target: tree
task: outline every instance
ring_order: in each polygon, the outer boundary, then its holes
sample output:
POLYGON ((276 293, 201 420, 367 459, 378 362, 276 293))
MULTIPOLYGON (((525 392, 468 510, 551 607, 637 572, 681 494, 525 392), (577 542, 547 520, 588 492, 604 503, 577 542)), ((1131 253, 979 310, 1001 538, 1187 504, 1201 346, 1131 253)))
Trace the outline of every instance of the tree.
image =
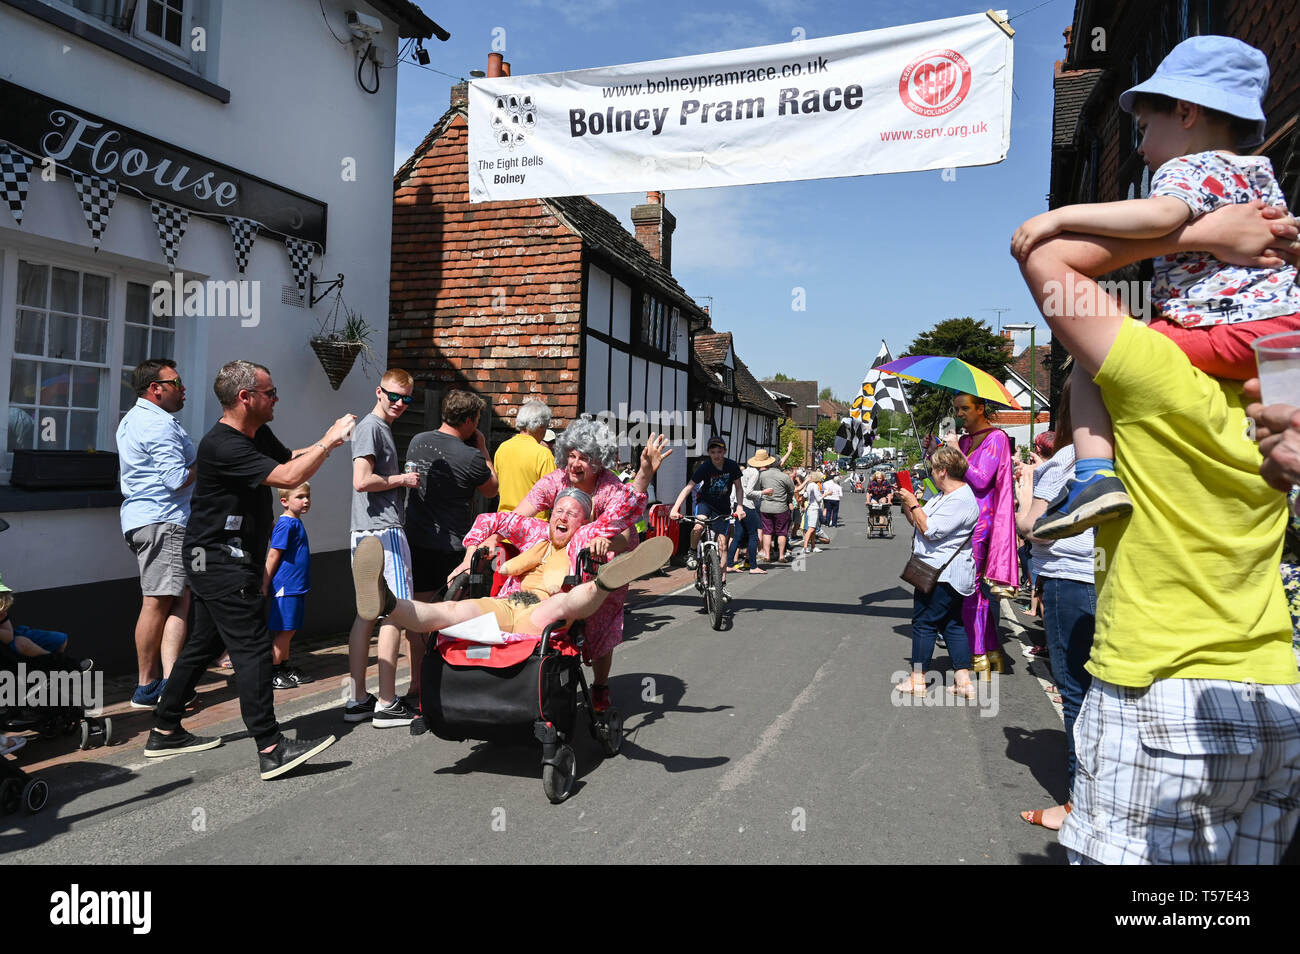
MULTIPOLYGON (((1010 361, 1010 341, 996 334, 986 322, 969 317, 944 320, 919 335, 899 357, 915 355, 932 355, 956 357, 992 375, 1001 382, 1005 376, 1005 367, 1010 361)), ((948 414, 952 394, 944 390, 904 381, 905 387, 918 427, 931 430, 937 421, 948 414)))
POLYGON ((784 455, 786 447, 793 443, 793 450, 786 462, 787 467, 801 466, 804 462, 804 439, 800 428, 789 418, 781 427, 778 446, 778 456, 784 455))
POLYGON ((795 379, 778 372, 772 379, 773 382, 787 382, 795 380, 795 379))
POLYGON ((814 451, 821 452, 833 447, 835 436, 839 427, 839 422, 833 419, 823 419, 817 423, 814 431, 813 440, 814 451))
POLYGON ((832 389, 829 387, 823 387, 818 395, 819 400, 835 400, 832 396, 832 389))

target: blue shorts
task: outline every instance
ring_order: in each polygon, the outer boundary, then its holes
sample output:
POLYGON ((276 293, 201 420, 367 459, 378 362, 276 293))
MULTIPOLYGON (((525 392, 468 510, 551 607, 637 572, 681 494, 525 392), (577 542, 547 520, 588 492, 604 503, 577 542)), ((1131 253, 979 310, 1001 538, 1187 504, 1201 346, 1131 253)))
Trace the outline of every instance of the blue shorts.
MULTIPOLYGON (((62 651, 66 645, 68 640, 67 634, 61 632, 42 630, 16 624, 13 628, 15 641, 20 637, 24 637, 34 643, 47 653, 57 653, 62 651)), ((7 646, 15 655, 19 655, 18 651, 11 646, 7 646)))
POLYGON ((709 517, 714 530, 725 534, 727 529, 725 525, 718 525, 717 521, 726 521, 733 513, 728 509, 719 510, 714 506, 702 500, 696 501, 695 515, 709 517))
POLYGON ((272 597, 267 624, 268 630, 273 633, 298 630, 301 626, 304 614, 305 604, 305 597, 301 595, 272 597))

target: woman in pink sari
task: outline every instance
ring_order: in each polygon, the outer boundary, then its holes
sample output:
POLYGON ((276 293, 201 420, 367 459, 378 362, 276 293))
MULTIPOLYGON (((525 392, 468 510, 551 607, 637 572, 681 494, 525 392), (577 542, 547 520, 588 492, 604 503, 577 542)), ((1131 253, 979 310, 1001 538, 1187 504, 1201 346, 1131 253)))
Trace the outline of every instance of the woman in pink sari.
POLYGON ((973 656, 972 670, 979 672, 1005 671, 997 630, 1000 594, 1009 588, 1014 591, 1018 586, 1019 574, 1010 441, 1006 433, 989 422, 985 402, 977 396, 958 393, 953 400, 954 413, 966 431, 956 444, 970 462, 964 479, 974 492, 979 508, 979 516, 972 540, 973 555, 981 583, 974 593, 964 599, 963 622, 970 639, 973 656))

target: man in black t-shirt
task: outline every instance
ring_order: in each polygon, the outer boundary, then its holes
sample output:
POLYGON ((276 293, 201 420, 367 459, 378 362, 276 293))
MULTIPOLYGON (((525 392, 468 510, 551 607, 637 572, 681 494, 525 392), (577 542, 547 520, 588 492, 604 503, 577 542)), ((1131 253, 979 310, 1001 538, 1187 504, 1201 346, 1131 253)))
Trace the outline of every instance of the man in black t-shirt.
MULTIPOLYGON (((730 514, 743 521, 743 493, 740 482, 743 473, 737 462, 726 457, 726 443, 716 435, 708 440, 707 449, 709 460, 701 463, 679 495, 670 513, 670 519, 680 519, 682 507, 696 485, 700 488, 694 515, 715 518, 714 526, 720 534, 719 545, 721 554, 725 557, 728 545, 726 524, 719 522, 730 514)), ((703 525, 696 523, 692 529, 687 565, 694 569, 696 548, 703 531, 703 525)), ((722 559, 722 573, 725 580, 727 570, 726 560, 722 559)))
POLYGON ((194 626, 155 710, 155 726, 145 747, 146 758, 217 748, 222 740, 195 737, 180 726, 185 706, 207 666, 225 649, 234 668, 243 719, 258 748, 261 777, 268 780, 284 774, 334 743, 335 738, 290 741, 280 733, 272 705, 271 642, 265 623, 263 579, 273 519, 272 488, 292 488, 304 483, 317 471, 333 447, 340 446, 356 420, 351 413, 337 420, 317 443, 295 452, 286 448, 268 428, 278 397, 267 368, 249 362, 236 360, 222 367, 213 386, 224 414, 203 439, 197 451, 197 476, 184 545, 193 596, 194 626))
MULTIPOLYGON (((498 477, 478 424, 486 402, 468 391, 452 389, 444 396, 441 406, 442 425, 436 430, 418 433, 409 444, 407 462, 414 465, 421 478, 419 486, 407 496, 406 531, 411 550, 415 600, 431 603, 445 586, 451 572, 466 557, 463 539, 474 519, 472 504, 476 490, 486 499, 497 495, 498 477)), ((424 645, 411 639, 411 695, 418 699, 424 645)))

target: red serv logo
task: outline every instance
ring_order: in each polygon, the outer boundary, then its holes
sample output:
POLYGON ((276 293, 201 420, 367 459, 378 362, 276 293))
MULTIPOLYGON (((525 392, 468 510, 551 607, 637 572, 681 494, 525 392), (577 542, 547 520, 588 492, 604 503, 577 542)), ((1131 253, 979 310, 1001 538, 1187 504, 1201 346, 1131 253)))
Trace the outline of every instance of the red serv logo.
POLYGON ((899 94, 905 106, 917 114, 928 117, 941 116, 955 109, 968 95, 971 83, 971 70, 966 60, 953 49, 928 51, 911 61, 902 72, 899 83, 899 94))

